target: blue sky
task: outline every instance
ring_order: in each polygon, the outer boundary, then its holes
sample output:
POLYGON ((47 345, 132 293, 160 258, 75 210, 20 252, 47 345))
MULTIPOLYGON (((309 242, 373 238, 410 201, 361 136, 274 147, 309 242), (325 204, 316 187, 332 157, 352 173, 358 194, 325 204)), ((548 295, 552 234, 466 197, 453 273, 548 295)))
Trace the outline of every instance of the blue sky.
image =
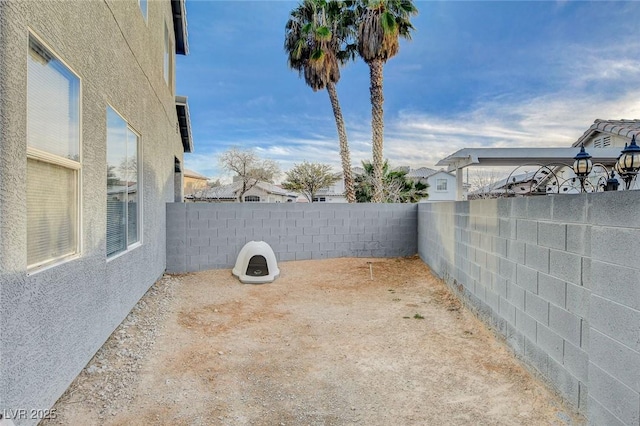
MULTIPOLYGON (((432 166, 440 159, 464 147, 570 146, 596 119, 640 118, 640 2, 522 1, 416 1, 420 14, 412 20, 416 29, 412 41, 402 41, 399 54, 385 65, 385 156, 393 165, 432 166)), ((185 155, 185 166, 213 178, 225 176, 217 161, 218 154, 232 147, 255 148, 260 156, 278 161, 283 171, 302 161, 329 163, 338 171, 340 164, 336 127, 326 91, 314 92, 287 65, 283 47, 285 22, 297 1, 210 1, 186 0, 190 55, 177 57, 177 92, 189 98, 195 153, 185 155)), ((345 67, 337 87, 346 123, 353 165, 371 157, 369 82, 368 67, 360 60, 345 67)))

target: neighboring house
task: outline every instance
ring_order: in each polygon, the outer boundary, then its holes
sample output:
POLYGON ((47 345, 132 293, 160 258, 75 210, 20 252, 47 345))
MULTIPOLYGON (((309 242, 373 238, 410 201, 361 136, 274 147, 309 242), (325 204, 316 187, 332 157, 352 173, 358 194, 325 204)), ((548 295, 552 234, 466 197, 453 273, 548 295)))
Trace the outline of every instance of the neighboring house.
POLYGON ((514 174, 502 179, 497 180, 467 193, 467 200, 494 198, 509 196, 528 196, 535 192, 539 185, 537 179, 544 178, 550 173, 545 169, 537 171, 514 174))
POLYGON ((340 179, 328 188, 323 188, 317 191, 316 195, 313 200, 313 202, 340 203, 348 203, 345 194, 344 196, 345 188, 344 180, 342 174, 340 174, 340 179))
POLYGON ((197 192, 207 188, 207 183, 209 179, 205 176, 192 170, 184 169, 183 174, 184 195, 187 196, 195 194, 197 192))
MULTIPOLYGON (((408 166, 400 166, 393 169, 407 172, 407 178, 429 185, 429 197, 420 202, 443 201, 450 201, 455 200, 456 193, 455 178, 456 176, 443 170, 436 170, 425 167, 421 167, 417 169, 413 169, 408 166)), ((340 203, 346 203, 344 180, 341 173, 341 179, 328 188, 323 188, 317 192, 314 202, 340 203)), ((354 167, 352 169, 354 176, 365 173, 365 170, 361 167, 354 167)))
MULTIPOLYGON (((43 410, 50 408, 146 291, 164 273, 166 262, 166 203, 182 199, 182 173, 183 153, 192 151, 187 98, 175 96, 175 55, 188 53, 184 0, 132 1, 0 2, 0 182, 0 414, 12 409, 43 410)), ((14 420, 17 425, 35 424, 38 419, 14 420)))
POLYGON ((421 200, 420 202, 454 201, 456 197, 456 176, 443 170, 436 170, 425 167, 421 167, 417 169, 408 168, 409 170, 406 176, 409 179, 428 185, 428 198, 421 200))
MULTIPOLYGON (((465 200, 463 172, 464 168, 472 166, 485 167, 512 167, 518 185, 516 193, 508 186, 515 182, 504 182, 502 192, 511 195, 520 195, 556 193, 576 193, 580 191, 580 182, 576 179, 571 166, 579 151, 578 147, 584 143, 585 148, 591 155, 593 164, 600 164, 609 169, 615 164, 620 155, 625 143, 629 143, 634 135, 640 135, 640 120, 595 120, 594 124, 569 148, 550 147, 506 148, 463 148, 439 161, 437 166, 447 166, 449 171, 456 171, 457 200, 465 200), (533 168, 540 168, 535 177, 525 177, 533 168), (527 166, 527 173, 521 174, 515 168, 527 166)), ((605 174, 603 167, 594 167, 594 171, 589 179, 594 186, 598 186, 605 174)), ((638 181, 631 189, 638 189, 638 181)), ((617 177, 621 184, 619 190, 623 187, 621 179, 617 177)), ((500 193, 500 187, 496 188, 500 193)))
POLYGON ((583 143, 586 148, 603 148, 614 147, 623 149, 626 143, 630 143, 633 135, 640 136, 640 120, 606 120, 596 119, 592 125, 585 131, 583 135, 572 144, 573 147, 580 147, 583 143))
POLYGON ((421 202, 454 201, 456 199, 456 179, 454 174, 441 170, 439 170, 427 177, 425 182, 429 185, 428 192, 429 195, 427 199, 421 200, 421 202))
MULTIPOLYGON (((606 120, 596 119, 592 125, 571 145, 576 148, 584 145, 586 151, 590 153, 592 156, 596 156, 600 149, 615 148, 620 150, 624 149, 625 145, 630 143, 634 134, 636 137, 636 141, 640 143, 640 120, 606 120)), ((595 168, 589 179, 595 185, 601 184, 603 175, 602 170, 595 168)), ((564 168, 558 173, 565 178, 575 176, 571 168, 564 168)), ((630 189, 640 189, 639 181, 636 180, 630 189)), ((622 179, 618 176, 616 176, 620 184, 619 190, 622 190, 624 186, 622 179)), ((604 164, 610 169, 613 164, 604 164)))
MULTIPOLYGON (((264 182, 259 182, 243 195, 243 202, 278 203, 295 202, 298 197, 297 193, 290 192, 279 186, 264 182)), ((187 201, 200 202, 237 202, 241 188, 242 182, 236 182, 229 184, 205 189, 196 192, 192 195, 184 197, 187 201)))
MULTIPOLYGON (((640 135, 640 120, 605 120, 597 119, 572 145, 575 149, 575 155, 579 152, 578 148, 584 145, 586 151, 594 157, 593 161, 594 165, 592 172, 587 179, 587 190, 597 189, 602 191, 614 162, 597 160, 600 156, 600 152, 614 149, 618 155, 631 140, 634 135, 640 135)), ((520 182, 516 185, 510 185, 508 192, 517 195, 540 195, 558 193, 572 194, 581 192, 581 185, 572 168, 573 161, 565 162, 566 166, 544 167, 533 173, 530 182, 520 182)), ((624 186, 621 178, 615 175, 620 184, 618 190, 623 190, 624 186)), ((638 181, 630 189, 638 189, 638 181)))

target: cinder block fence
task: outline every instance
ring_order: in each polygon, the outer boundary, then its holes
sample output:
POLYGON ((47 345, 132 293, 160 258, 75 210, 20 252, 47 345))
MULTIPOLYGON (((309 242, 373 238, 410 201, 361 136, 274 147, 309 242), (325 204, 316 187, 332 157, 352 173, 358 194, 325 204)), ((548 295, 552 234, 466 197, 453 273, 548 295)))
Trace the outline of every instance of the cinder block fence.
POLYGON ((531 366, 565 398, 587 416, 590 424, 639 426, 640 422, 640 264, 638 255, 640 248, 640 191, 493 200, 419 205, 418 219, 419 251, 422 259, 440 276, 487 322, 506 339, 517 355, 531 366))
POLYGON ((167 272, 188 272, 233 267, 239 252, 246 243, 252 240, 267 242, 273 249, 278 261, 332 258, 341 257, 393 257, 417 254, 417 209, 415 205, 399 204, 313 204, 224 203, 172 203, 167 205, 167 272))
POLYGON ((167 208, 167 270, 173 273, 217 268, 231 268, 241 247, 250 240, 264 240, 272 246, 278 261, 340 257, 391 257, 412 255, 416 253, 484 320, 503 336, 517 355, 595 425, 640 426, 640 220, 640 191, 407 205, 377 204, 169 204, 167 208))

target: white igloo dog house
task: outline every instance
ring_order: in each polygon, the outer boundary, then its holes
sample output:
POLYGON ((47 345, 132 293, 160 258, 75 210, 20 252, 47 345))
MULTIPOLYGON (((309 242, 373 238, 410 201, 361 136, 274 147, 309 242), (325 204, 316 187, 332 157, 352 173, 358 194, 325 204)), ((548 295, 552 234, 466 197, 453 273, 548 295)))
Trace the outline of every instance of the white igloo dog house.
POLYGON ((232 271, 233 275, 237 276, 242 283, 256 284, 273 282, 280 272, 278 268, 274 252, 270 246, 264 241, 249 241, 241 250, 237 258, 236 264, 232 271))

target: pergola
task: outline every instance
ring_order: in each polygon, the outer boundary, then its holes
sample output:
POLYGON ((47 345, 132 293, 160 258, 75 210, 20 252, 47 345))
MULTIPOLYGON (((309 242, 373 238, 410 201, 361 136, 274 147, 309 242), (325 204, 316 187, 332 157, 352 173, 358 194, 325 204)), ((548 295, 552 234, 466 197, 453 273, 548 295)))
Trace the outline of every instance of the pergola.
MULTIPOLYGON (((579 151, 575 146, 568 148, 464 148, 439 161, 435 166, 446 166, 449 172, 455 171, 457 186, 456 200, 463 200, 463 174, 461 170, 470 166, 486 166, 490 167, 505 166, 512 166, 517 167, 532 164, 546 165, 559 163, 571 165, 576 155, 579 151)), ((620 147, 614 148, 589 148, 593 163, 599 163, 609 167, 615 164, 621 152, 620 147)))

